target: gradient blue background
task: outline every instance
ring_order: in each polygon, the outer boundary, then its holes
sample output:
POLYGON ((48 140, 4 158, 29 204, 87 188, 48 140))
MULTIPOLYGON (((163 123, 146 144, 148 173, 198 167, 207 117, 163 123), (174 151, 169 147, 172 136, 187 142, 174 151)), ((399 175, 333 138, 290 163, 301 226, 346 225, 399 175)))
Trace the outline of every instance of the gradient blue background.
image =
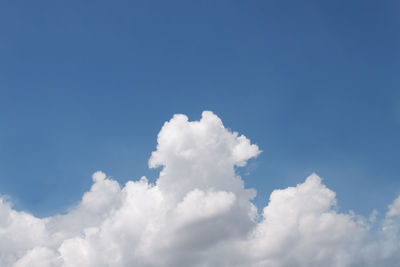
POLYGON ((79 200, 83 192, 89 189, 93 172, 101 169, 122 183, 146 174, 153 182, 159 172, 147 170, 147 161, 156 144, 156 136, 163 123, 175 113, 185 113, 192 119, 199 119, 202 110, 211 110, 221 117, 226 126, 246 135, 265 152, 240 171, 248 187, 256 188, 259 193, 255 203, 260 207, 264 206, 272 190, 296 185, 314 171, 324 178, 324 184, 336 191, 341 211, 353 210, 367 217, 374 208, 384 213, 386 207, 400 192, 400 74, 400 15, 400 1, 136 1, 0 1, 0 193, 9 195, 16 208, 32 212, 39 217, 64 211, 79 200))

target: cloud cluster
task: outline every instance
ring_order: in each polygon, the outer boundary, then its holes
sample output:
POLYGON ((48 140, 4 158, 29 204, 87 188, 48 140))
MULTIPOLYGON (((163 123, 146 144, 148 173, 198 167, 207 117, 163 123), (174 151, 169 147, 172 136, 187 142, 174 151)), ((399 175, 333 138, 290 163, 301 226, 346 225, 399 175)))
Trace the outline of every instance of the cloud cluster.
POLYGON ((176 115, 163 126, 158 136, 158 144, 149 161, 150 168, 161 167, 160 175, 155 184, 150 184, 144 176, 138 181, 129 181, 122 187, 103 173, 97 171, 93 176, 93 184, 89 192, 84 194, 80 203, 66 214, 40 219, 28 213, 15 211, 4 198, 0 198, 0 266, 28 267, 63 267, 192 266, 396 266, 400 266, 400 196, 391 204, 384 220, 371 231, 371 222, 352 213, 339 213, 336 207, 335 193, 322 184, 321 179, 314 173, 298 186, 273 191, 268 204, 260 215, 251 201, 255 195, 255 190, 245 188, 243 180, 235 172, 236 167, 245 166, 249 159, 257 157, 261 151, 244 136, 226 129, 219 118, 211 112, 203 112, 201 120, 192 122, 184 115, 176 115))

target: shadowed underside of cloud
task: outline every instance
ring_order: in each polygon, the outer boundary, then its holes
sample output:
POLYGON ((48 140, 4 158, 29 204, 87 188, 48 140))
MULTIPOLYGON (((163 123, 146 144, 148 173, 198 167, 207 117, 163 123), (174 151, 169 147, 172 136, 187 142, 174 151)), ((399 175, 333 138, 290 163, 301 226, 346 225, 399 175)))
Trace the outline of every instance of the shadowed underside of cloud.
POLYGON ((149 161, 149 167, 162 167, 156 184, 150 184, 144 177, 137 181, 130 181, 121 187, 118 182, 109 178, 102 172, 95 172, 91 190, 84 194, 80 203, 66 214, 40 219, 28 213, 15 211, 4 198, 0 198, 0 266, 31 267, 64 266, 68 267, 139 266, 400 266, 400 196, 391 204, 384 220, 374 224, 379 224, 379 230, 370 231, 372 222, 352 213, 341 213, 337 211, 335 193, 327 188, 316 174, 312 174, 301 185, 273 191, 268 204, 259 215, 251 201, 255 194, 254 190, 245 188, 243 181, 235 172, 235 167, 245 166, 248 160, 257 156, 261 151, 244 136, 226 129, 219 118, 211 112, 203 112, 201 120, 190 122, 185 115, 176 115, 163 126, 158 136, 158 144, 149 161))

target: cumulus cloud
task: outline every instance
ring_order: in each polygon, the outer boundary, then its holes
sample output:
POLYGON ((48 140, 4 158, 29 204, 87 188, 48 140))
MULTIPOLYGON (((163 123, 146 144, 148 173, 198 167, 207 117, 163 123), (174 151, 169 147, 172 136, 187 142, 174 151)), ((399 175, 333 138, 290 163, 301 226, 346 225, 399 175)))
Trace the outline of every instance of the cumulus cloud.
POLYGON ((185 115, 176 115, 163 126, 159 134, 157 147, 149 159, 149 167, 154 168, 160 167, 160 176, 153 185, 144 177, 137 181, 130 181, 122 186, 102 172, 93 173, 93 184, 90 190, 84 194, 80 203, 65 214, 40 219, 28 213, 15 211, 5 198, 0 198, 0 266, 29 267, 72 267, 177 266, 345 266, 400 266, 400 196, 391 204, 383 222, 373 222, 355 214, 338 212, 335 193, 326 187, 318 175, 312 174, 304 182, 293 187, 273 191, 267 204, 260 215, 252 202, 256 191, 247 188, 235 169, 246 165, 248 160, 256 157, 262 152, 244 136, 226 129, 221 120, 211 112, 203 112, 200 121, 189 121, 185 115), (371 223, 380 224, 377 230, 371 230, 371 223))
POLYGON ((389 205, 389 210, 387 214, 388 217, 391 217, 400 216, 400 196, 392 203, 394 204, 389 205))

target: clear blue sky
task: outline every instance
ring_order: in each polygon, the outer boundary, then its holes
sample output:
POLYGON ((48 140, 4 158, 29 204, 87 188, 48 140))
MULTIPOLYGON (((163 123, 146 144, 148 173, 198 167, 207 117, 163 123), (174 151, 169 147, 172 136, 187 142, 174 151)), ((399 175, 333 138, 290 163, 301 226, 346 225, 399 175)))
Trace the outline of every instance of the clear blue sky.
POLYGON ((336 193, 342 210, 352 209, 366 216, 375 208, 381 211, 400 193, 400 52, 400 1, 116 1, 6 1, 0 2, 0 193, 9 195, 17 208, 42 216, 61 212, 78 201, 91 184, 91 174, 100 169, 123 183, 146 174, 153 181, 159 173, 147 169, 147 161, 156 144, 156 136, 163 123, 175 113, 185 113, 192 119, 199 119, 202 110, 211 110, 221 117, 226 126, 244 134, 265 151, 244 170, 240 170, 248 186, 258 190, 257 206, 265 206, 270 191, 298 184, 314 171, 324 178, 324 183, 336 193))

